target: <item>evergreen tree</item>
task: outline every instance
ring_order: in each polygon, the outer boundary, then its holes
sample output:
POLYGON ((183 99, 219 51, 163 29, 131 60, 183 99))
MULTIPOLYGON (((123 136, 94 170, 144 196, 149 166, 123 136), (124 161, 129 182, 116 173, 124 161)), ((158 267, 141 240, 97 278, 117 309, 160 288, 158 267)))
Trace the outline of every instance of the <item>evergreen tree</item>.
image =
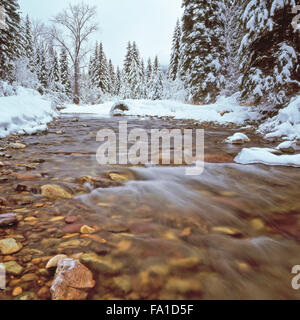
POLYGON ((132 46, 130 41, 129 41, 127 46, 125 59, 124 61, 124 65, 123 69, 126 74, 128 75, 130 70, 130 67, 132 59, 132 46))
POLYGON ((141 60, 140 56, 139 51, 135 42, 134 41, 131 50, 131 56, 129 68, 127 76, 128 84, 130 88, 131 94, 131 98, 133 99, 137 99, 141 98, 142 94, 143 77, 142 72, 141 60))
POLYGON ((89 73, 89 82, 92 87, 98 87, 99 81, 98 73, 97 68, 98 68, 99 50, 98 43, 96 43, 95 50, 93 55, 90 59, 89 70, 88 75, 89 73))
POLYGON ((21 56, 21 47, 22 41, 20 29, 20 25, 21 21, 19 11, 19 6, 16 0, 0 0, 0 4, 4 9, 5 21, 2 29, 0 29, 0 79, 6 80, 10 81, 10 82, 14 80, 14 61, 21 56))
POLYGON ((96 79, 97 87, 104 93, 109 93, 109 81, 110 83, 109 74, 108 65, 106 57, 103 49, 103 45, 104 44, 100 43, 99 50, 98 58, 96 62, 96 70, 95 75, 96 73, 96 79))
POLYGON ((116 82, 115 76, 116 78, 114 67, 112 62, 110 58, 109 63, 109 67, 108 65, 109 73, 109 93, 112 95, 116 94, 115 93, 115 80, 116 82))
POLYGON ((60 57, 60 77, 61 83, 67 96, 70 97, 72 93, 70 79, 70 74, 68 62, 67 53, 65 49, 62 49, 60 57))
POLYGON ((150 91, 149 98, 153 100, 158 100, 162 99, 163 95, 164 86, 163 79, 163 75, 162 71, 160 67, 159 61, 157 56, 156 55, 153 66, 152 75, 150 86, 150 91))
POLYGON ((24 55, 27 57, 29 65, 28 66, 31 71, 34 71, 34 49, 32 37, 32 31, 31 24, 28 14, 26 17, 24 31, 24 42, 23 40, 24 55))
POLYGON ((120 96, 121 92, 122 81, 122 77, 121 72, 119 66, 118 66, 116 71, 115 82, 115 90, 114 95, 119 96, 120 96))
POLYGON ((49 73, 46 62, 45 51, 38 48, 37 50, 36 57, 36 67, 38 79, 40 84, 39 91, 42 94, 46 93, 45 92, 48 88, 48 81, 49 73))
POLYGON ((179 21, 178 19, 175 29, 173 37, 173 41, 171 57, 170 64, 168 71, 168 77, 171 81, 175 81, 177 78, 179 70, 179 66, 181 55, 181 26, 179 21))
POLYGON ((59 64, 57 54, 57 53, 52 46, 50 49, 48 60, 49 61, 48 66, 49 73, 48 78, 48 85, 51 90, 56 91, 61 91, 60 78, 59 64))
POLYGON ((273 0, 247 0, 244 6, 243 20, 245 29, 245 35, 243 38, 240 49, 242 64, 242 70, 243 76, 241 86, 242 94, 242 98, 256 103, 280 106, 285 104, 291 96, 300 90, 300 31, 294 29, 291 23, 294 16, 291 9, 296 5, 295 0, 287 0, 283 1, 273 0))
POLYGON ((181 77, 184 79, 189 95, 188 99, 196 103, 203 102, 209 103, 214 102, 216 98, 220 93, 224 86, 225 82, 224 73, 224 49, 221 41, 221 37, 223 28, 219 13, 220 13, 220 0, 184 0, 183 3, 184 10, 182 32, 182 62, 181 77))

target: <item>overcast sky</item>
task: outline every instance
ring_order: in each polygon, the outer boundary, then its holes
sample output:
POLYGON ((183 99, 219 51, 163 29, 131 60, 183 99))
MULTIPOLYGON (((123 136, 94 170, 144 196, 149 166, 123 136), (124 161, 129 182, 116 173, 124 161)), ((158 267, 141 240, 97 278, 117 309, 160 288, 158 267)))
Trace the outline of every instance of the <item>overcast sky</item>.
MULTIPOLYGON (((146 60, 149 56, 154 57, 157 53, 163 65, 168 65, 171 47, 172 37, 177 19, 181 17, 182 11, 181 6, 182 0, 83 0, 92 5, 97 5, 98 9, 98 17, 100 28, 96 37, 99 41, 103 41, 105 51, 108 57, 112 59, 114 64, 118 65, 122 65, 124 60, 126 45, 129 40, 136 41, 142 55, 146 60)), ((28 14, 32 17, 47 21, 67 6, 70 0, 50 0, 46 1, 34 0, 19 0, 21 10, 24 14, 28 14)), ((76 3, 81 2, 81 0, 72 0, 71 3, 76 3)))

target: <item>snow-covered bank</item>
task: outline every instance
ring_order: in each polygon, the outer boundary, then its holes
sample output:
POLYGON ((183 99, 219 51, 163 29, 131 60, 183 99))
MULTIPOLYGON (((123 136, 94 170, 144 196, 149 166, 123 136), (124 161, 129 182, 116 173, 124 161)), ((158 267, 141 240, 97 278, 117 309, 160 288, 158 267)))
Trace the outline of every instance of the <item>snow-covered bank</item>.
MULTIPOLYGON (((248 107, 240 106, 234 97, 226 98, 221 96, 215 104, 207 105, 197 105, 185 104, 181 102, 169 100, 160 100, 156 101, 146 100, 126 100, 122 101, 129 107, 129 110, 124 112, 124 115, 131 116, 156 116, 173 117, 177 119, 192 119, 203 122, 215 122, 220 124, 233 123, 241 125, 247 121, 253 121, 257 120, 261 117, 258 112, 252 110, 248 107)), ((61 112, 68 113, 96 114, 100 116, 109 116, 111 109, 115 102, 107 102, 102 104, 90 106, 83 106, 69 105, 61 112)))
POLYGON ((47 123, 51 122, 53 118, 58 116, 58 114, 54 107, 52 107, 51 102, 43 99, 43 97, 37 92, 33 90, 20 87, 17 87, 17 95, 4 97, 0 97, 0 139, 14 133, 23 134, 25 133, 30 134, 47 129, 47 123))
POLYGON ((288 140, 300 139, 300 95, 291 100, 290 104, 286 107, 280 110, 277 116, 276 116, 268 120, 259 126, 258 132, 263 134, 267 138, 277 137, 281 137, 288 140))
POLYGON ((235 163, 246 164, 258 164, 288 166, 300 167, 300 154, 290 155, 285 154, 281 155, 274 154, 277 150, 269 148, 244 148, 238 155, 235 159, 235 163))

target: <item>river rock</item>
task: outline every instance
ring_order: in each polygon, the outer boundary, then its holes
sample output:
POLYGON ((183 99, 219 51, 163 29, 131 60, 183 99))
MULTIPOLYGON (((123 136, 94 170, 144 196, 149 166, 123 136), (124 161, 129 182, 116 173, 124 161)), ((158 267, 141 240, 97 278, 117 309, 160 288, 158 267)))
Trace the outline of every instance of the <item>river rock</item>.
POLYGON ((81 227, 80 232, 82 234, 91 234, 97 231, 93 228, 86 225, 85 225, 81 227))
POLYGON ((70 224, 64 227, 63 230, 65 233, 69 234, 80 233, 81 228, 85 225, 81 224, 78 224, 78 223, 76 224, 70 224))
POLYGON ((21 143, 15 142, 17 143, 10 143, 9 146, 10 148, 15 149, 25 149, 26 147, 26 145, 21 143))
POLYGON ((18 223, 18 219, 16 214, 12 213, 9 213, 5 214, 0 214, 0 227, 5 227, 13 225, 17 223, 18 223))
POLYGON ((93 279, 93 275, 91 271, 77 260, 69 259, 64 259, 59 261, 56 272, 55 277, 50 290, 51 290, 52 300, 82 300, 86 299, 88 294, 87 290, 92 288, 95 286, 95 282, 93 279))
POLYGON ((22 247, 23 246, 14 239, 12 238, 8 238, 6 239, 0 240, 0 252, 4 255, 9 255, 17 252, 21 250, 22 247))
POLYGON ((68 258, 66 255, 58 255, 53 257, 48 261, 48 262, 46 266, 46 269, 53 268, 53 267, 57 267, 59 261, 68 258))
POLYGON ((18 264, 18 263, 14 261, 9 261, 11 262, 6 262, 4 263, 5 269, 7 274, 18 275, 20 275, 23 271, 23 267, 18 264))
POLYGON ((242 133, 238 133, 240 132, 236 133, 232 136, 228 137, 224 142, 226 143, 237 144, 241 144, 246 143, 251 141, 248 137, 248 136, 242 133))
POLYGON ((42 196, 43 196, 50 199, 57 199, 61 198, 65 199, 69 199, 73 197, 71 194, 60 186, 56 185, 44 185, 43 187, 42 185, 41 192, 42 196))

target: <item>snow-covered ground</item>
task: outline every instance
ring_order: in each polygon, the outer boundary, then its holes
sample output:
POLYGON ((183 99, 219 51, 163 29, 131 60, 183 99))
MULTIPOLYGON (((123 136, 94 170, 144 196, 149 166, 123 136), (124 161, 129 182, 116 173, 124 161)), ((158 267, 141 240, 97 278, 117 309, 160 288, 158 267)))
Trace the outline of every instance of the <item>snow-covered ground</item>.
MULTIPOLYGON (((127 100, 121 101, 129 107, 129 111, 125 111, 123 115, 134 116, 162 116, 173 117, 177 119, 194 119, 203 122, 215 122, 220 124, 224 124, 232 122, 241 125, 248 121, 258 120, 260 116, 258 112, 252 110, 248 107, 240 106, 234 96, 229 98, 221 97, 215 104, 207 105, 193 105, 171 100, 161 100, 157 101, 145 100, 127 100)), ((72 113, 95 114, 102 116, 109 116, 111 109, 116 102, 107 102, 102 104, 90 106, 86 106, 68 105, 63 111, 63 113, 72 113)))
POLYGON ((15 95, 4 97, 0 97, 0 139, 10 134, 16 133, 21 134, 27 133, 28 134, 32 134, 38 131, 42 131, 47 129, 47 123, 51 122, 53 118, 58 116, 57 111, 52 106, 50 101, 44 100, 39 93, 31 89, 26 89, 18 86, 17 91, 17 95, 15 95))

